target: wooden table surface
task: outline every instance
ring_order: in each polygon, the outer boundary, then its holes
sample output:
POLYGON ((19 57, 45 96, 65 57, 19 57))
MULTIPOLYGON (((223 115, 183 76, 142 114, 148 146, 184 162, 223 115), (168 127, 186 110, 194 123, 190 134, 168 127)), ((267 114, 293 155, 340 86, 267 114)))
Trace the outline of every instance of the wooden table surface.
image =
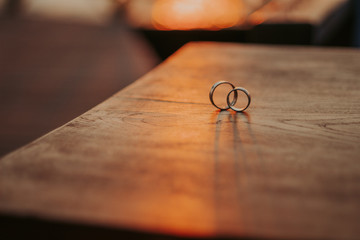
POLYGON ((26 146, 0 159, 0 211, 3 216, 14 216, 81 224, 162 234, 170 236, 255 238, 264 239, 358 239, 360 231, 360 51, 352 49, 328 49, 280 46, 276 47, 218 43, 191 43, 181 49, 158 67, 134 83, 86 113, 26 146), (217 80, 227 80, 249 89, 253 101, 245 114, 228 111, 219 112, 209 103, 208 92, 217 80))

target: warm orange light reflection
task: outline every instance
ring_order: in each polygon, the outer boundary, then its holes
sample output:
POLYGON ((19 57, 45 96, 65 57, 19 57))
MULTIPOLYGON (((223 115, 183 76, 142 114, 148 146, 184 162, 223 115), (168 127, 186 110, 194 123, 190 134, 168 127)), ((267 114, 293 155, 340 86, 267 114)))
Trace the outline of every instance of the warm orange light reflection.
POLYGON ((239 23, 242 17, 241 10, 242 12, 242 2, 238 0, 158 0, 153 4, 152 15, 152 22, 156 29, 163 30, 182 30, 199 29, 216 30, 231 27, 239 23))
POLYGON ((255 11, 257 12, 252 13, 248 18, 247 22, 252 25, 258 25, 262 23, 266 20, 264 16, 263 12, 259 11, 255 11))

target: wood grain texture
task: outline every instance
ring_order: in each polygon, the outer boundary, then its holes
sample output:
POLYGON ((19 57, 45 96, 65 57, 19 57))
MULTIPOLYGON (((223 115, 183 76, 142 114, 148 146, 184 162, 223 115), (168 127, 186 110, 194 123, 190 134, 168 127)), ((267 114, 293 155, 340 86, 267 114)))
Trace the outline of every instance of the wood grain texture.
POLYGON ((81 116, 28 145, 0 159, 0 211, 5 214, 36 216, 45 219, 54 219, 186 236, 223 236, 289 239, 357 239, 360 233, 360 104, 360 54, 359 50, 306 48, 300 47, 272 47, 216 43, 192 43, 183 48, 158 67, 131 85, 81 116), (252 103, 246 114, 236 114, 230 111, 219 112, 209 103, 208 92, 213 83, 224 79, 246 88, 252 93, 252 103))

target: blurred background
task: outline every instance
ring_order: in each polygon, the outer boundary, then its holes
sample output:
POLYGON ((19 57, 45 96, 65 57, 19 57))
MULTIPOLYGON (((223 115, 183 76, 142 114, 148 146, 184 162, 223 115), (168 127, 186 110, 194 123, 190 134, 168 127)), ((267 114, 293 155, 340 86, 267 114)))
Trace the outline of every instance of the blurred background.
POLYGON ((360 1, 354 0, 61 0, 0 0, 0 156, 26 144, 78 116, 117 92, 153 68, 188 41, 214 41, 246 43, 354 47, 360 47, 360 1))

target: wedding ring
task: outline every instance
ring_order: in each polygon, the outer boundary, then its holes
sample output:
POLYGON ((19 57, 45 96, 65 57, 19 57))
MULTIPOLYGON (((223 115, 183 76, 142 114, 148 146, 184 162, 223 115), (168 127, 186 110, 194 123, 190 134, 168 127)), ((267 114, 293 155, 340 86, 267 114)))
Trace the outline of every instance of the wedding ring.
MULTIPOLYGON (((213 96, 215 90, 218 86, 222 84, 227 84, 229 85, 234 89, 230 92, 234 91, 235 87, 232 83, 225 81, 220 81, 216 83, 212 86, 212 87, 209 94, 210 102, 211 100, 212 105, 221 110, 226 110, 230 108, 234 105, 236 104, 238 95, 237 91, 234 92, 234 98, 230 104, 229 94, 228 93, 227 100, 228 106, 226 108, 222 108, 218 106, 214 103, 213 96)), ((246 109, 245 107, 244 111, 246 109)))
MULTIPOLYGON (((249 93, 246 89, 239 87, 235 87, 237 88, 234 88, 228 93, 227 98, 227 103, 229 107, 230 108, 235 111, 238 112, 242 112, 247 109, 251 102, 251 97, 249 93), (237 91, 242 91, 247 97, 248 101, 247 105, 243 108, 240 109, 233 106, 236 104, 234 104, 233 103, 236 98, 237 101, 237 91), (230 96, 233 91, 234 93, 234 99, 230 104, 230 96)), ((236 101, 234 102, 236 103, 236 101)))

